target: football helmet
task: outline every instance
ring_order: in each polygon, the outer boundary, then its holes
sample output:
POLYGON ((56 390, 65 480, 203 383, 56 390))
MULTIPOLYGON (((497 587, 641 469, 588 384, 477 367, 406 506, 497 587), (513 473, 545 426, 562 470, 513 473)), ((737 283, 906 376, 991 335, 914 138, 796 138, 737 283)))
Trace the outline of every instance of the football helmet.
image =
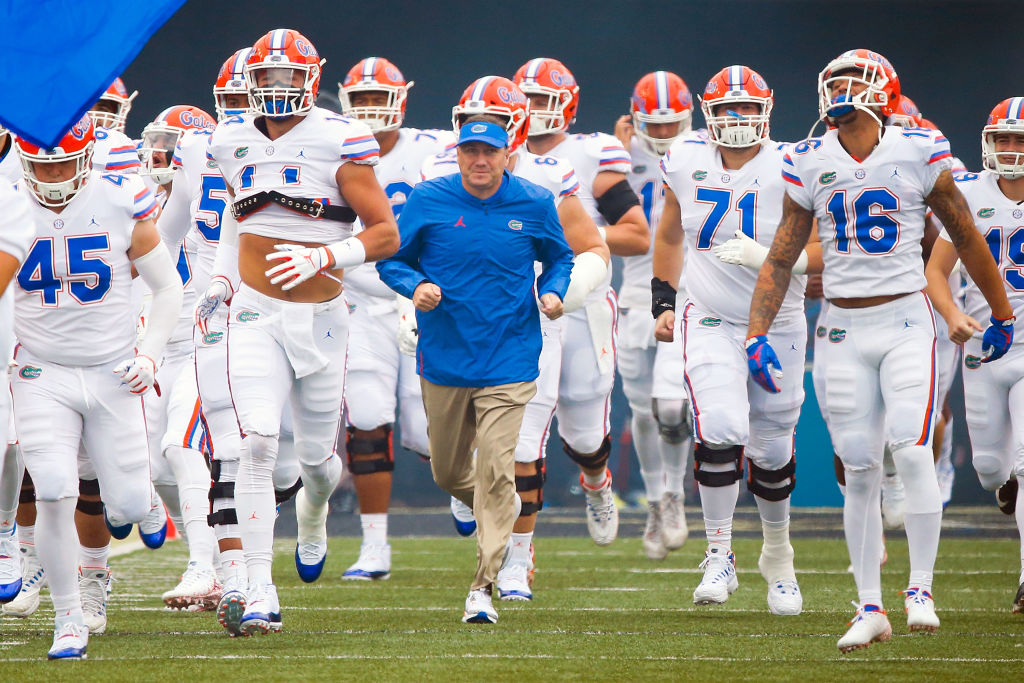
POLYGON ((380 57, 370 57, 360 61, 350 69, 343 82, 339 84, 339 98, 343 114, 360 120, 367 124, 373 133, 395 130, 401 126, 404 119, 408 91, 415 83, 411 81, 407 82, 398 68, 388 60, 380 57), (382 105, 354 106, 351 101, 351 95, 360 92, 382 92, 387 94, 387 103, 382 105))
POLYGON ((217 76, 213 90, 215 101, 215 108, 218 121, 221 121, 231 116, 242 114, 250 111, 248 107, 240 109, 228 107, 226 101, 226 97, 234 95, 248 96, 248 88, 245 75, 245 66, 253 48, 246 47, 235 52, 222 66, 217 76))
POLYGON ((139 151, 142 167, 138 174, 150 177, 158 185, 164 185, 170 182, 176 169, 171 163, 175 148, 183 132, 190 129, 203 129, 212 130, 216 124, 209 114, 196 107, 188 105, 176 105, 166 109, 157 116, 155 120, 143 129, 139 151), (155 156, 158 152, 163 154, 166 166, 157 166, 155 156))
POLYGON ((127 115, 130 111, 132 102, 139 92, 135 91, 129 94, 121 78, 116 78, 113 82, 100 97, 98 102, 106 102, 112 104, 115 108, 115 112, 108 112, 95 109, 95 104, 89 113, 95 127, 104 128, 124 133, 127 115))
POLYGON ((996 152, 994 139, 997 134, 1011 134, 1024 136, 1024 97, 1013 97, 1000 102, 991 112, 982 133, 982 158, 984 167, 1006 179, 1011 180, 1024 177, 1024 151, 1010 152, 996 152), (1000 157, 1012 159, 1008 162, 1001 161, 1000 157))
POLYGON ((256 113, 272 118, 284 118, 309 112, 314 105, 318 92, 322 66, 326 61, 321 59, 312 43, 299 32, 291 29, 276 29, 269 32, 255 43, 246 63, 244 72, 249 91, 250 106, 256 113))
POLYGON ((16 139, 18 154, 22 164, 23 174, 29 188, 44 206, 53 208, 67 205, 72 199, 86 184, 91 168, 91 162, 95 139, 95 131, 93 121, 86 113, 58 142, 53 149, 42 148, 20 137, 16 139), (63 163, 69 161, 75 161, 75 172, 71 178, 58 181, 48 181, 40 179, 36 173, 36 165, 63 163))
POLYGON ((819 113, 821 118, 831 121, 858 108, 869 112, 881 123, 897 112, 901 95, 899 79, 892 65, 884 56, 866 49, 857 49, 845 52, 827 64, 818 77, 819 113), (846 84, 846 91, 833 96, 832 88, 846 84), (855 85, 863 85, 864 89, 860 93, 852 94, 855 85))
POLYGON ((572 73, 558 60, 550 58, 535 58, 520 67, 513 78, 514 82, 528 97, 538 95, 547 97, 546 106, 540 107, 531 104, 528 136, 543 135, 566 131, 576 117, 579 103, 579 88, 572 73))
POLYGON ((886 121, 887 124, 905 128, 922 127, 923 117, 919 109, 913 101, 904 94, 901 94, 900 100, 895 112, 886 121))
POLYGON ((773 92, 760 74, 746 66, 732 65, 721 70, 708 82, 701 100, 701 108, 707 124, 709 138, 713 143, 723 147, 736 148, 749 147, 770 138, 770 117, 773 106, 773 92), (760 114, 742 115, 730 109, 716 115, 715 110, 718 106, 733 103, 751 103, 760 107, 760 114))
POLYGON ((676 74, 665 71, 656 71, 645 75, 636 84, 631 99, 631 114, 634 132, 652 152, 659 156, 665 154, 676 138, 690 130, 693 106, 691 93, 683 80, 676 74), (678 122, 678 129, 674 136, 667 138, 658 138, 649 134, 647 128, 648 124, 670 124, 678 122))
POLYGON ((470 115, 481 114, 489 114, 508 119, 505 127, 509 137, 509 151, 513 152, 525 141, 529 130, 530 113, 528 100, 523 91, 507 78, 496 76, 486 76, 476 80, 467 87, 457 105, 452 108, 452 121, 453 129, 457 137, 463 120, 470 115))

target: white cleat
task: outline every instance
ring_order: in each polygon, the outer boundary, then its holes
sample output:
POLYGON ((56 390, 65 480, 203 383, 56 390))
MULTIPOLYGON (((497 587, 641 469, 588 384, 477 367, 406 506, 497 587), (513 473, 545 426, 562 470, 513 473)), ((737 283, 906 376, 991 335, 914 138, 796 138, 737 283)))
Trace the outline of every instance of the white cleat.
POLYGON ((596 544, 600 546, 608 545, 616 539, 619 523, 619 517, 612 489, 612 477, 610 471, 606 471, 605 483, 597 489, 589 489, 584 482, 582 474, 580 476, 580 481, 586 495, 586 519, 588 531, 596 544))
POLYGON ((687 539, 689 532, 685 517, 683 493, 666 492, 661 500, 662 522, 662 534, 665 547, 668 551, 676 550, 682 547, 687 539))
POLYGON ((534 568, 531 545, 531 556, 524 558, 517 557, 508 561, 497 574, 496 585, 500 599, 504 601, 532 601, 532 587, 534 568))
POLYGON ((912 587, 904 591, 905 599, 905 609, 907 616, 907 624, 910 631, 922 631, 934 633, 938 629, 940 622, 935 610, 933 598, 929 592, 916 587, 912 587))
POLYGON ((646 523, 642 538, 643 549, 650 560, 663 560, 667 555, 668 551, 663 536, 663 523, 662 506, 657 502, 649 502, 646 523))
POLYGON ((240 584, 237 576, 226 579, 217 607, 217 613, 218 623, 228 631, 229 636, 234 637, 243 635, 241 628, 241 620, 247 604, 245 593, 246 586, 240 584))
POLYGON ((281 610, 276 588, 273 584, 265 584, 250 587, 246 606, 240 621, 240 631, 246 636, 266 634, 270 632, 280 632, 282 628, 281 610))
POLYGON ((21 554, 16 536, 12 533, 0 539, 0 602, 5 603, 11 602, 20 594, 23 582, 21 554))
POLYGON ((55 624, 53 643, 47 655, 48 659, 85 659, 89 633, 89 628, 80 621, 68 617, 55 624))
POLYGON ((385 580, 390 577, 391 559, 391 548, 390 544, 377 545, 362 543, 358 560, 343 573, 342 578, 348 580, 385 580))
POLYGON ((698 566, 704 570, 704 574, 693 595, 694 604, 700 605, 707 604, 721 604, 726 602, 731 594, 738 588, 738 583, 735 566, 735 557, 733 553, 722 548, 707 549, 705 560, 698 566))
POLYGON ((470 591, 466 600, 464 613, 461 620, 465 623, 479 623, 492 624, 496 623, 498 619, 498 615, 492 604, 492 599, 490 591, 486 589, 475 589, 470 591))
POLYGON ((772 614, 782 616, 795 616, 802 613, 802 596, 797 581, 788 579, 781 579, 771 583, 768 590, 767 599, 769 610, 772 614))
POLYGON ((881 504, 883 523, 884 528, 892 530, 901 528, 904 523, 905 499, 905 490, 902 480, 897 473, 883 475, 881 491, 881 504))
POLYGON ((850 628, 838 642, 838 647, 842 654, 867 647, 873 643, 889 641, 892 635, 892 630, 886 612, 876 605, 865 605, 859 608, 854 618, 849 624, 850 628))
POLYGON ((45 573, 39 561, 34 544, 21 543, 20 552, 23 579, 21 589, 16 598, 3 606, 3 615, 19 618, 28 618, 38 609, 40 598, 40 589, 46 582, 45 573))
POLYGON ((192 611, 205 611, 215 609, 221 596, 221 587, 212 568, 208 566, 203 566, 196 562, 189 562, 186 569, 179 582, 174 588, 164 593, 162 597, 164 603, 169 609, 192 611))
POLYGON ((106 610, 106 602, 111 576, 111 571, 108 567, 103 569, 90 568, 84 571, 79 567, 79 588, 83 614, 85 624, 92 635, 100 635, 104 633, 107 625, 106 610))

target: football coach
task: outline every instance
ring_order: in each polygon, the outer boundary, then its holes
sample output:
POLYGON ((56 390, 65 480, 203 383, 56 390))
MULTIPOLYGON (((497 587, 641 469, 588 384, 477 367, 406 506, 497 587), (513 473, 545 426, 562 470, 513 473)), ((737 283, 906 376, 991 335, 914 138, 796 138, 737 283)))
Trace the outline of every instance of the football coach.
POLYGON ((480 114, 467 119, 460 127, 457 152, 459 173, 420 183, 411 193, 400 217, 401 247, 393 257, 376 263, 382 281, 415 304, 419 334, 416 356, 428 426, 432 473, 438 486, 473 508, 477 522, 477 569, 466 603, 463 622, 496 623, 491 593, 517 513, 514 479, 514 455, 525 407, 534 394, 542 342, 537 307, 551 320, 563 315, 562 299, 569 284, 573 254, 566 242, 551 192, 507 172, 509 137, 499 118, 480 114), (535 261, 543 265, 541 276, 535 275, 535 261))

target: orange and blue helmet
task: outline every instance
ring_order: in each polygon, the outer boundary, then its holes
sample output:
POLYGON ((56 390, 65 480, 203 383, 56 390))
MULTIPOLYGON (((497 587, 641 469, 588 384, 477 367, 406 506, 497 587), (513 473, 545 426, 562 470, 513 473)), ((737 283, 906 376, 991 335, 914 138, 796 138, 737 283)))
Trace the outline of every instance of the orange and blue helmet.
POLYGON ((530 117, 529 136, 542 135, 566 131, 575 119, 579 104, 579 87, 572 73, 558 60, 551 58, 535 58, 522 65, 515 73, 513 81, 528 97, 536 96, 547 97, 546 104, 540 107, 535 100, 530 106, 530 117))
POLYGON ((22 138, 16 138, 17 151, 22 164, 23 174, 28 187, 45 207, 60 207, 69 203, 73 198, 86 184, 91 170, 91 162, 95 139, 95 130, 93 121, 87 112, 51 149, 42 148, 22 138), (40 180, 35 171, 36 164, 61 163, 75 160, 75 173, 71 178, 61 181, 51 182, 40 180))
POLYGON ((995 138, 1001 134, 1024 136, 1024 97, 1013 97, 1002 101, 991 111, 982 132, 982 151, 983 167, 1009 180, 1016 179, 1024 177, 1024 152, 997 152, 995 148, 995 138))
POLYGON ((250 111, 248 107, 242 108, 228 107, 226 97, 234 95, 248 97, 248 87, 245 75, 245 66, 252 49, 248 47, 238 50, 224 62, 216 78, 213 90, 215 101, 215 110, 219 122, 231 116, 242 114, 250 111))
POLYGON ((843 53, 828 63, 818 76, 819 112, 821 118, 831 121, 858 109, 863 109, 873 114, 880 123, 897 112, 901 95, 899 78, 890 62, 881 54, 865 49, 855 49, 843 53), (864 86, 860 92, 853 94, 855 84, 864 86), (832 92, 844 88, 841 92, 832 92))
POLYGON ((272 118, 284 118, 309 112, 314 105, 319 89, 321 70, 324 63, 312 43, 298 31, 291 29, 276 29, 267 33, 255 43, 245 65, 245 75, 249 90, 250 106, 257 113, 272 118))
POLYGON ((149 176, 158 185, 164 185, 170 182, 176 169, 171 163, 176 146, 185 130, 197 129, 212 130, 216 124, 212 117, 204 111, 191 105, 176 105, 166 109, 144 128, 139 153, 142 167, 139 175, 149 176))
POLYGON ((100 97, 97 103, 105 102, 111 104, 115 110, 110 112, 95 109, 96 104, 89 113, 93 121, 94 126, 124 133, 127 115, 130 111, 132 102, 138 94, 138 90, 129 94, 121 78, 116 78, 100 97))
POLYGON ((749 147, 768 139, 770 134, 770 117, 773 106, 773 92, 759 73, 744 65, 732 65, 721 70, 708 82, 701 100, 701 108, 707 124, 709 138, 713 143, 724 147, 737 148, 749 147), (761 108, 758 114, 742 114, 730 108, 720 109, 721 105, 727 105, 748 102, 761 108))
POLYGON ((527 138, 531 113, 526 95, 517 85, 508 79, 500 76, 485 76, 476 80, 466 88, 459 102, 452 110, 452 121, 454 133, 458 136, 463 120, 470 116, 478 114, 490 114, 506 120, 505 129, 508 135, 508 150, 514 152, 527 138))
POLYGON ((339 98, 343 114, 363 121, 375 133, 399 129, 404 120, 408 91, 415 83, 411 81, 407 82, 400 70, 387 59, 378 57, 369 57, 360 61, 350 69, 343 82, 339 84, 339 98), (384 92, 388 98, 386 104, 378 105, 354 106, 351 102, 351 96, 361 92, 384 92))
POLYGON ((667 151, 676 138, 690 130, 693 105, 691 93, 682 78, 672 72, 664 71, 656 71, 644 75, 635 85, 631 99, 631 114, 634 132, 653 153, 660 156, 667 151), (664 138, 649 135, 647 124, 673 124, 678 124, 677 132, 672 136, 664 138))
POLYGON ((889 116, 886 122, 889 125, 893 125, 905 128, 922 127, 924 119, 917 105, 906 94, 901 94, 901 96, 895 112, 889 116))

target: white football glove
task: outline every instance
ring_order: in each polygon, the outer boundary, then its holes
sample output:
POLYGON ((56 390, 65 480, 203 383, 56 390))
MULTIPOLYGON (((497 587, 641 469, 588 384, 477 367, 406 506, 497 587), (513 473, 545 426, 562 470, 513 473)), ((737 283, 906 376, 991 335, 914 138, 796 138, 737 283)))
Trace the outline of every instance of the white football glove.
POLYGON ((418 340, 418 325, 415 313, 415 308, 411 305, 411 301, 407 299, 408 305, 399 304, 399 315, 397 341, 400 352, 408 356, 415 357, 418 340))
POLYGON ((156 383, 155 377, 156 371, 156 363, 147 355, 137 355, 133 359, 124 361, 114 368, 114 372, 119 375, 122 381, 132 394, 142 395, 155 387, 159 396, 159 388, 156 383))
POLYGON ((763 264, 768 254, 769 249, 755 241, 740 230, 737 230, 734 237, 722 244, 712 247, 713 254, 725 263, 744 266, 754 269, 759 269, 763 264))
POLYGON ((196 304, 194 314, 195 321, 202 334, 206 335, 208 322, 220 305, 230 299, 232 295, 231 287, 227 279, 220 276, 214 276, 205 292, 196 304))
POLYGON ((271 253, 266 256, 267 261, 280 261, 282 262, 265 272, 271 284, 281 284, 281 288, 286 291, 315 276, 322 271, 334 267, 334 261, 330 251, 324 247, 313 248, 290 244, 278 244, 274 247, 277 253, 271 253))

